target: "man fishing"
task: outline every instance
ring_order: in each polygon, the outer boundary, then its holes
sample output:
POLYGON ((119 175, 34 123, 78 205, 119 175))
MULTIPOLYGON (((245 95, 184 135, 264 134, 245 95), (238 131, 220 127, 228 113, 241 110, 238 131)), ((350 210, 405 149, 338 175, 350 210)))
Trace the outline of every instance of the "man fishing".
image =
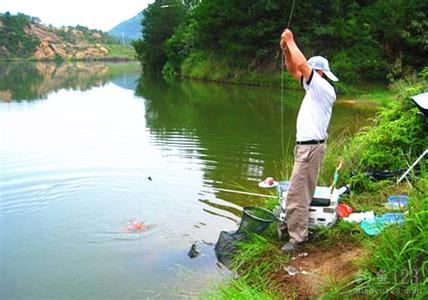
POLYGON ((320 56, 311 57, 308 61, 295 43, 293 34, 289 29, 285 29, 281 36, 280 45, 282 49, 287 70, 296 80, 300 81, 306 93, 301 104, 297 119, 296 145, 294 151, 294 165, 286 201, 287 226, 290 239, 281 249, 284 253, 294 252, 303 243, 308 241, 309 208, 315 190, 320 169, 323 163, 326 147, 327 132, 332 112, 332 108, 336 98, 335 88, 328 80, 336 81, 339 79, 330 71, 328 60, 320 56))

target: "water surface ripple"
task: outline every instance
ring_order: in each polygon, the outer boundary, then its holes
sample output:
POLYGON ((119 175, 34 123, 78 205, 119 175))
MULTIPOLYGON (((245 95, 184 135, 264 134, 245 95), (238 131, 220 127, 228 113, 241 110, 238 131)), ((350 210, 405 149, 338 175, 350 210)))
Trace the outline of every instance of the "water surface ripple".
MULTIPOLYGON (((86 299, 195 298, 202 291, 227 278, 228 271, 218 265, 212 246, 206 245, 201 256, 192 260, 186 255, 191 245, 198 240, 215 243, 221 230, 235 230, 240 217, 240 210, 243 205, 263 203, 263 199, 218 190, 225 188, 265 193, 257 187, 257 182, 265 177, 278 174, 287 154, 282 152, 281 139, 293 141, 295 119, 301 93, 288 93, 286 104, 287 122, 284 135, 280 129, 279 91, 275 89, 223 86, 187 81, 168 84, 159 79, 151 80, 139 77, 139 65, 125 64, 80 63, 59 66, 38 64, 0 64, 0 76, 7 85, 0 84, 0 154, 0 299, 86 299)), ((339 109, 337 124, 342 124, 342 118, 365 118, 365 111, 339 109)), ((286 150, 291 153, 292 141, 286 150)))

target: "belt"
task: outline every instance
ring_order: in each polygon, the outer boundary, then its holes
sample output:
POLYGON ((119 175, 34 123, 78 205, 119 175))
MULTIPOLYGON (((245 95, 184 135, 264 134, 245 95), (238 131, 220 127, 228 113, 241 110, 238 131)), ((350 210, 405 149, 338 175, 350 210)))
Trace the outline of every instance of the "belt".
POLYGON ((301 145, 309 145, 322 144, 326 141, 324 139, 322 140, 314 140, 300 141, 296 141, 296 144, 301 145))

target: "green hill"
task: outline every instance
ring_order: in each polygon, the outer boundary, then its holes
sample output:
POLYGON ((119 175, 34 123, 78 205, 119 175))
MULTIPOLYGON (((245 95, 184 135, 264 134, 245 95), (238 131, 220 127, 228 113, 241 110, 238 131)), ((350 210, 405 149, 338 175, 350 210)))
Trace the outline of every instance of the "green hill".
POLYGON ((134 54, 128 47, 119 45, 116 40, 103 31, 89 28, 78 25, 74 27, 70 26, 56 28, 50 25, 48 26, 42 24, 39 18, 19 13, 13 16, 8 12, 0 15, 0 60, 21 59, 48 60, 75 60, 92 59, 133 58, 134 54))

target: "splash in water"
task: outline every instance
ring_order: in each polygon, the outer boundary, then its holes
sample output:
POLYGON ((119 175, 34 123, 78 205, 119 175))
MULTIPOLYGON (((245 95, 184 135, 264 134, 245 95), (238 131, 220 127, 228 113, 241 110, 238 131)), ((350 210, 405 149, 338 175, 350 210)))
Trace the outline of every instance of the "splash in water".
POLYGON ((138 233, 143 231, 147 228, 146 227, 143 222, 144 221, 131 221, 123 225, 123 231, 127 233, 138 233))

